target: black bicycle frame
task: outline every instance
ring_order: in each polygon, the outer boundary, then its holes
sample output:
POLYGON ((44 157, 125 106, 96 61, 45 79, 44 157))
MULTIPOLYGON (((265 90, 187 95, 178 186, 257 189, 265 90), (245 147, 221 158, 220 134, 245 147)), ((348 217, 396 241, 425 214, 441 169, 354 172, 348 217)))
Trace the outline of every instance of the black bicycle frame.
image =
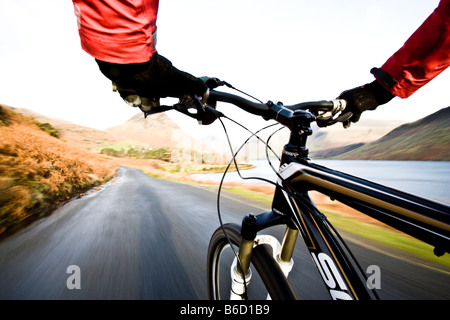
POLYGON ((245 217, 242 227, 242 237, 251 240, 257 232, 271 225, 284 224, 299 230, 318 270, 333 299, 376 299, 376 294, 367 287, 364 276, 355 266, 352 259, 328 223, 327 218, 317 209, 307 192, 315 190, 389 225, 434 246, 436 256, 450 251, 450 207, 390 188, 312 163, 307 159, 308 151, 305 146, 307 137, 311 132, 307 127, 292 129, 290 143, 284 147, 278 174, 280 185, 276 188, 271 210, 256 217, 245 217))

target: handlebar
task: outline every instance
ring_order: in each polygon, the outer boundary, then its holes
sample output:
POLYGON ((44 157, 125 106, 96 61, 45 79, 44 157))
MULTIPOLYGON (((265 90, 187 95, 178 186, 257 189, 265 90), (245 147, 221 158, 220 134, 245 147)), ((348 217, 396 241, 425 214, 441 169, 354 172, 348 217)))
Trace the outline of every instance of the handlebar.
POLYGON ((250 113, 261 116, 265 118, 270 116, 270 107, 268 103, 264 104, 265 103, 260 103, 254 102, 240 96, 228 93, 213 90, 209 91, 209 89, 206 94, 206 99, 207 103, 211 103, 215 105, 217 101, 228 103, 232 104, 250 113))
POLYGON ((274 120, 282 124, 291 129, 305 121, 309 124, 315 120, 319 126, 325 126, 348 120, 352 115, 350 112, 342 113, 346 106, 346 101, 341 99, 304 102, 292 105, 285 106, 280 102, 275 103, 271 101, 264 103, 252 101, 239 95, 208 89, 206 93, 201 98, 197 96, 192 97, 187 96, 179 100, 180 102, 172 106, 160 106, 149 112, 145 112, 145 116, 155 113, 162 112, 174 109, 191 117, 196 119, 202 124, 208 125, 218 118, 224 115, 215 108, 217 102, 223 102, 232 104, 252 114, 260 116, 267 120, 274 120))
MULTIPOLYGON (((223 92, 213 90, 208 93, 207 102, 211 99, 214 103, 218 101, 230 103, 250 113, 261 116, 266 120, 271 119, 275 120, 283 124, 287 120, 282 118, 295 118, 299 116, 305 117, 311 119, 304 111, 308 111, 314 115, 316 121, 329 121, 338 113, 344 110, 346 106, 346 101, 342 99, 305 102, 286 106, 280 102, 274 103, 270 101, 266 103, 260 103, 254 102, 240 96, 223 92)), ((350 117, 344 119, 342 118, 335 122, 343 122, 350 117)))

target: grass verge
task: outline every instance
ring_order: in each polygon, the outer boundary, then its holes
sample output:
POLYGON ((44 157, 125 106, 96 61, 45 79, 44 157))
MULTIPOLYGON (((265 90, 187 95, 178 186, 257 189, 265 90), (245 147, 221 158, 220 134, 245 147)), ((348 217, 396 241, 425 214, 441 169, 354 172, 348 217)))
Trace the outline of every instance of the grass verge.
POLYGON ((9 231, 27 222, 51 212, 58 204, 107 181, 115 174, 117 167, 113 162, 98 155, 74 148, 59 139, 48 130, 49 126, 37 126, 33 119, 19 114, 5 107, 0 106, 0 234, 4 235, 9 231))

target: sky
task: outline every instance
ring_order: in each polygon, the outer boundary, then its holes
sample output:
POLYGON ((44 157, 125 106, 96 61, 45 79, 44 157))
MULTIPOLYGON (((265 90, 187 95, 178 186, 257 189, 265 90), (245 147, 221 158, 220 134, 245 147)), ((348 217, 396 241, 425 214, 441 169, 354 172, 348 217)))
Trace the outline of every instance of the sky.
MULTIPOLYGON (((217 0, 161 0, 159 9, 157 50, 178 68, 198 76, 215 76, 264 101, 271 100, 290 104, 313 100, 334 99, 342 91, 373 81, 370 68, 382 65, 422 23, 438 4, 438 0, 236 0, 221 1, 217 0)), ((19 108, 26 108, 44 115, 60 118, 80 125, 102 129, 123 123, 136 113, 137 109, 128 106, 112 91, 110 82, 99 71, 94 59, 81 49, 72 0, 0 0, 0 103, 19 108)), ((450 105, 450 71, 446 70, 426 86, 407 99, 395 99, 374 111, 364 113, 364 118, 413 121, 450 105)), ((182 127, 198 126, 194 120, 168 112, 182 127)))

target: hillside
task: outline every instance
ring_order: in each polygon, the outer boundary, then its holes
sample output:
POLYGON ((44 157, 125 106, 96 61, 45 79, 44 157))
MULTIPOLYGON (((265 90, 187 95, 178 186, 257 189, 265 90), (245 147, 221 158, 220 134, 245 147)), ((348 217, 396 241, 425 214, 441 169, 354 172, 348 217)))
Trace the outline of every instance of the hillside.
MULTIPOLYGON (((156 165, 150 160, 113 158, 101 156, 100 152, 104 147, 123 148, 155 148, 162 147, 175 148, 188 145, 192 147, 197 143, 185 133, 165 114, 158 114, 146 119, 140 113, 121 125, 103 131, 79 126, 63 120, 46 117, 25 109, 17 109, 0 105, 0 234, 7 228, 31 217, 35 217, 51 211, 54 206, 81 192, 106 181, 112 177, 117 169, 117 164, 147 167, 156 165)), ((450 161, 450 106, 418 121, 397 126, 398 122, 362 121, 348 129, 344 129, 340 126, 316 129, 308 144, 312 157, 331 157, 339 159, 426 160, 443 160, 450 161)), ((197 155, 193 152, 189 152, 183 157, 179 155, 179 162, 188 163, 197 155)), ((205 147, 200 145, 199 152, 206 152, 205 147)), ((203 161, 208 158, 203 155, 199 159, 203 161)))
POLYGON ((143 144, 153 148, 157 148, 166 147, 170 148, 175 147, 178 143, 179 137, 186 135, 167 115, 166 113, 158 113, 145 118, 142 113, 138 113, 127 121, 120 125, 106 129, 105 133, 118 137, 143 144))
MULTIPOLYGON (((69 143, 98 153, 104 148, 111 148, 117 150, 133 148, 164 148, 189 150, 194 147, 197 153, 213 153, 216 149, 228 151, 228 147, 225 140, 220 140, 215 136, 206 137, 201 141, 197 141, 184 131, 164 113, 157 114, 144 118, 141 112, 121 124, 104 130, 98 130, 77 125, 64 120, 44 116, 25 109, 12 109, 44 123, 51 123, 60 133, 60 138, 69 143)), ((356 124, 352 124, 351 129, 345 129, 338 125, 325 128, 314 128, 314 134, 308 139, 308 146, 312 158, 327 158, 336 156, 360 146, 379 139, 395 128, 405 123, 398 121, 387 121, 363 119, 356 124)), ((247 156, 249 157, 259 150, 261 158, 265 156, 263 148, 250 147, 247 156)), ((277 142, 281 148, 288 138, 287 134, 279 134, 277 142)), ((188 161, 185 155, 181 161, 188 161)), ((275 137, 272 141, 272 148, 275 141, 275 137)))
POLYGON ((340 159, 387 160, 433 160, 450 161, 450 106, 415 122, 402 125, 396 128, 377 140, 345 153, 336 158, 340 159))
POLYGON ((228 153, 228 146, 225 140, 216 140, 212 137, 207 137, 204 139, 199 140, 195 138, 189 133, 184 131, 165 113, 160 113, 154 114, 145 118, 142 113, 138 113, 130 119, 122 124, 105 130, 106 133, 129 140, 135 141, 148 147, 154 149, 158 149, 163 148, 169 150, 172 162, 181 163, 194 163, 198 164, 203 163, 224 163, 224 155, 228 153))
POLYGON ((17 224, 50 212, 57 204, 108 180, 115 174, 117 167, 113 162, 98 155, 72 145, 51 135, 58 135, 58 131, 49 124, 44 125, 34 119, 18 113, 0 104, 0 233, 17 224))
POLYGON ((405 122, 391 120, 387 121, 367 119, 361 119, 358 123, 352 124, 350 128, 345 129, 340 125, 336 125, 324 128, 313 129, 314 133, 308 140, 308 147, 310 151, 310 156, 314 158, 329 158, 357 148, 363 145, 377 140, 405 122))
POLYGON ((7 107, 10 109, 26 116, 31 117, 42 123, 49 123, 59 131, 61 140, 65 141, 74 146, 85 148, 92 151, 97 152, 106 147, 127 148, 131 146, 134 147, 150 147, 142 142, 118 135, 116 135, 112 132, 81 126, 68 121, 43 115, 24 108, 19 108, 7 107))

